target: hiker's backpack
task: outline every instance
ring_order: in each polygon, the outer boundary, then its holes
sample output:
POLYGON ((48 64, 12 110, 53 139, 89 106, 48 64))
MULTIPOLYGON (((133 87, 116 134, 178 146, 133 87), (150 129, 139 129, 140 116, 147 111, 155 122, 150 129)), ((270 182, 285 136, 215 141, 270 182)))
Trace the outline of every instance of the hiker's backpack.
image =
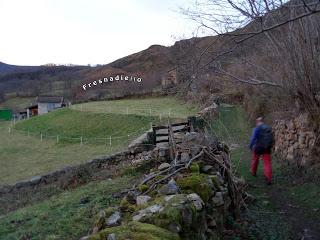
POLYGON ((262 153, 270 151, 273 146, 274 142, 274 138, 273 134, 272 129, 270 126, 264 124, 260 126, 259 129, 257 140, 257 148, 258 152, 262 153))

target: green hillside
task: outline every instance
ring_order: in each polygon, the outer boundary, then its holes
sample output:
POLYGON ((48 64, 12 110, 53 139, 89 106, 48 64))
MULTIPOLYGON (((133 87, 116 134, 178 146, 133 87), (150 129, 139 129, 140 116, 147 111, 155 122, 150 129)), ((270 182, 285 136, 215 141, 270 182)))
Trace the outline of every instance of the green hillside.
MULTIPOLYGON (((10 184, 39 175, 67 166, 82 163, 101 155, 107 155, 126 148, 130 142, 150 128, 151 123, 158 123, 161 119, 155 114, 156 111, 163 112, 170 110, 173 118, 175 113, 179 113, 180 118, 196 113, 196 108, 183 104, 175 98, 167 97, 160 97, 158 98, 128 99, 111 101, 93 102, 84 104, 83 111, 76 110, 82 105, 75 105, 70 108, 66 108, 57 110, 44 115, 38 116, 18 122, 13 126, 8 122, 0 122, 0 185, 6 184, 10 184), (113 110, 109 113, 97 110, 106 105, 111 106, 113 110), (126 106, 131 109, 141 109, 134 114, 121 111, 126 106), (152 108, 151 117, 142 110, 152 108)), ((166 121, 167 116, 163 116, 162 121, 166 121)))
POLYGON ((33 103, 35 101, 35 97, 23 97, 25 98, 19 97, 12 97, 14 98, 10 98, 3 102, 0 102, 0 109, 7 109, 22 110, 33 103))
POLYGON ((127 138, 127 134, 131 135, 135 133, 140 133, 149 128, 151 122, 157 122, 154 117, 147 116, 131 115, 125 116, 117 114, 112 114, 84 112, 74 110, 67 108, 58 110, 17 123, 13 128, 16 130, 22 131, 26 133, 39 135, 41 132, 44 138, 49 137, 53 138, 59 135, 59 139, 63 142, 79 142, 79 140, 82 136, 84 141, 90 141, 96 144, 105 144, 105 142, 99 140, 103 138, 109 138, 109 136, 116 137, 123 137, 127 138))
POLYGON ((86 235, 92 228, 93 223, 92 220, 97 213, 102 209, 118 204, 120 199, 114 198, 112 194, 122 190, 123 188, 130 187, 135 180, 133 176, 124 176, 109 180, 94 182, 81 186, 74 190, 69 190, 38 203, 33 204, 9 213, 0 218, 0 239, 4 240, 23 239, 46 240, 63 240, 78 239, 82 236, 86 235), (86 204, 81 203, 81 199, 88 199, 86 204))
POLYGON ((82 111, 86 111, 98 113, 105 113, 128 114, 134 114, 148 116, 152 116, 166 118, 169 116, 172 118, 186 118, 197 113, 199 109, 195 105, 188 103, 183 102, 173 97, 151 97, 147 98, 142 98, 126 99, 107 101, 95 101, 71 106, 71 108, 77 110, 82 111))

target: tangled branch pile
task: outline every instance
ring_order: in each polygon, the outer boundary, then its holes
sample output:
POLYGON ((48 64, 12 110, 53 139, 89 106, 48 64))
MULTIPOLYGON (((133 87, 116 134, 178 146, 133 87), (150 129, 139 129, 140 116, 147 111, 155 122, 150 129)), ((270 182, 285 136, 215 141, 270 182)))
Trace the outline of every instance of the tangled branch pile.
MULTIPOLYGON (((229 216, 239 218, 240 207, 244 203, 242 197, 245 184, 232 173, 230 160, 227 147, 220 144, 214 139, 210 139, 202 134, 193 132, 186 134, 181 144, 177 144, 174 154, 174 159, 170 159, 169 156, 153 160, 162 162, 136 186, 129 190, 121 201, 120 206, 102 211, 98 217, 94 229, 94 234, 82 239, 200 239, 220 239, 223 234, 225 218, 229 216)), ((156 157, 158 149, 154 149, 156 157)))

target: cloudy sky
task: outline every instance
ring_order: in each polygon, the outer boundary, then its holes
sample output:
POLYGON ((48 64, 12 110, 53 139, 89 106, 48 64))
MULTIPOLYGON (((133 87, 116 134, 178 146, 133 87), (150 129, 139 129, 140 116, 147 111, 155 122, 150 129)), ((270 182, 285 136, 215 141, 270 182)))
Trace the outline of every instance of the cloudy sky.
POLYGON ((11 64, 24 65, 37 65, 49 63, 65 64, 69 63, 78 64, 104 64, 127 55, 144 49, 153 44, 169 45, 173 44, 175 40, 191 36, 196 27, 191 21, 186 19, 178 13, 179 7, 187 7, 191 0, 0 0, 0 61, 11 64))

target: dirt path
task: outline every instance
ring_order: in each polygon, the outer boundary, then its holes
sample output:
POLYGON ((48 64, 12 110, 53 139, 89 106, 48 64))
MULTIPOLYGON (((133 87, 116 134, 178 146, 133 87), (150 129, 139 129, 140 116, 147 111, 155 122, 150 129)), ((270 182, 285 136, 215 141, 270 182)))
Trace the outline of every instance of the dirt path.
POLYGON ((233 239, 272 240, 320 240, 320 183, 313 181, 305 181, 295 173, 291 174, 285 173, 281 167, 281 161, 273 157, 272 163, 273 167, 273 176, 274 184, 270 186, 265 185, 263 174, 263 165, 260 160, 257 177, 251 176, 250 171, 251 154, 248 149, 248 145, 252 129, 243 108, 239 106, 220 107, 219 119, 213 121, 212 126, 213 131, 221 140, 226 142, 231 146, 235 146, 230 154, 236 171, 238 175, 244 177, 249 186, 247 191, 256 197, 257 201, 249 205, 248 209, 244 214, 244 222, 249 222, 250 225, 244 227, 245 234, 239 234, 233 239))
MULTIPOLYGON (((293 178, 286 175, 279 170, 275 168, 274 181, 272 186, 267 186, 264 182, 261 171, 257 178, 254 178, 248 175, 244 176, 249 184, 248 192, 254 195, 258 200, 248 209, 254 209, 257 213, 254 218, 262 218, 262 220, 264 227, 269 227, 268 232, 273 232, 274 238, 263 234, 263 239, 300 240, 320 240, 320 206, 314 209, 312 206, 314 199, 306 197, 303 201, 299 201, 292 196, 297 195, 303 196, 302 192, 296 190, 296 186, 303 188, 308 183, 301 181, 297 184, 291 179, 293 178), (270 212, 273 213, 263 217, 261 216, 266 212, 270 212), (280 226, 284 226, 278 229, 274 229, 274 226, 280 226), (281 233, 286 230, 285 234, 281 233)), ((264 166, 260 166, 260 172, 263 167, 264 166)))
POLYGON ((288 185, 281 186, 277 184, 271 187, 267 192, 270 198, 270 201, 276 206, 283 218, 291 227, 290 237, 293 239, 310 240, 320 240, 320 214, 319 210, 315 209, 315 210, 307 208, 300 203, 295 200, 293 200, 288 192, 288 186, 290 189, 290 182, 288 185))

